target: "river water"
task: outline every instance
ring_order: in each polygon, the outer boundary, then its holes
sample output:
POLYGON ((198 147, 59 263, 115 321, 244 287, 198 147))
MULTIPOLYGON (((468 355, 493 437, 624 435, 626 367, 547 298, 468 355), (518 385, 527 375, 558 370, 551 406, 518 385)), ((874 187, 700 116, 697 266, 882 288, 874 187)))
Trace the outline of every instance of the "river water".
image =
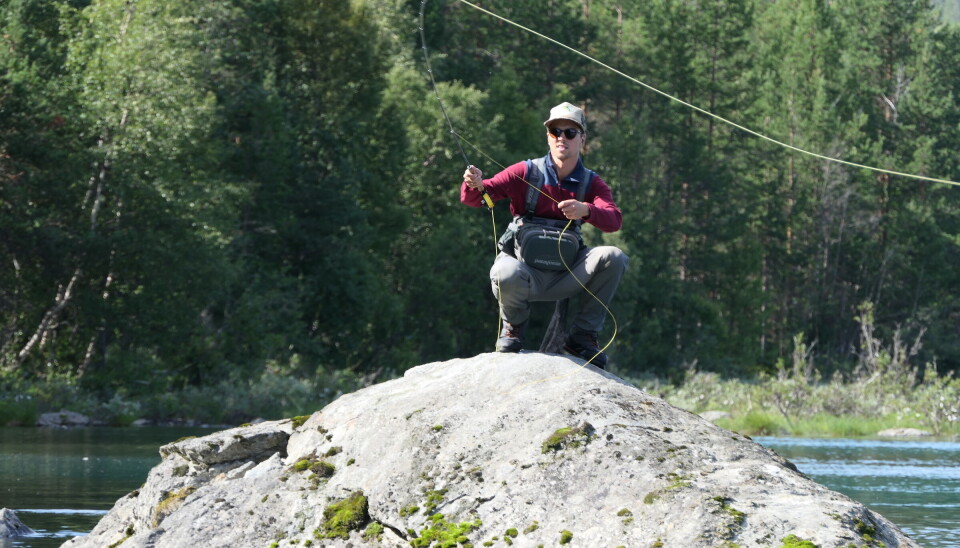
POLYGON ((160 462, 158 447, 187 435, 203 435, 214 430, 193 428, 83 428, 64 430, 41 428, 0 428, 0 508, 12 508, 22 522, 38 532, 37 536, 8 540, 0 539, 0 548, 24 547, 39 548, 57 547, 70 538, 90 531, 117 500, 143 484, 150 469, 160 462))
MULTIPOLYGON (((88 532, 119 498, 142 485, 149 470, 159 462, 158 446, 188 435, 204 435, 212 430, 195 428, 93 428, 66 430, 31 428, 0 428, 0 507, 12 508, 23 522, 38 532, 37 536, 0 541, 0 548, 38 548, 57 547, 70 538, 88 532)), ((960 548, 960 443, 941 441, 898 441, 759 437, 755 440, 795 463, 800 470, 822 484, 863 503, 900 526, 906 533, 926 548, 960 548)))
POLYGON ((960 548, 960 443, 943 441, 822 439, 758 437, 754 439, 796 464, 799 469, 813 479, 864 504, 899 526, 913 539, 926 548, 960 548))

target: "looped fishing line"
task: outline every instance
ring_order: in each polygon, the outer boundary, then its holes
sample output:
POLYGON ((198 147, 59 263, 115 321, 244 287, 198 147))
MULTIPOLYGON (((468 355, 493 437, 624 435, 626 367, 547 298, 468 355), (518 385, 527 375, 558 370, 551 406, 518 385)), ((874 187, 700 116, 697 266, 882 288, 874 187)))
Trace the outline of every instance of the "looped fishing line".
MULTIPOLYGON (((566 49, 624 78, 666 98, 749 134, 789 150, 823 160, 884 174, 951 185, 960 186, 960 182, 890 170, 844 160, 813 152, 783 142, 741 125, 709 111, 675 97, 563 43, 470 2, 466 0, 457 0, 459 2, 566 49)), ((469 165, 466 155, 460 143, 461 136, 456 132, 444 108, 430 67, 424 32, 424 9, 427 0, 422 0, 420 11, 420 29, 425 61, 432 85, 442 112, 465 161, 469 165)), ((614 333, 610 340, 601 350, 602 353, 613 341, 617 334, 617 324, 616 319, 608 307, 599 300, 576 276, 568 265, 563 261, 568 271, 587 292, 601 303, 614 324, 614 333)), ((469 144, 482 155, 495 164, 500 165, 476 146, 463 138, 469 144)), ((493 218, 493 209, 488 196, 484 193, 484 197, 493 218)), ((519 386, 511 392, 527 386, 549 380, 545 379, 519 386)), ((538 188, 537 190, 555 202, 558 202, 538 188)), ((496 228, 494 219, 494 238, 496 241, 496 228)), ((561 378, 568 375, 561 375, 550 379, 561 378)), ((501 317, 502 319, 502 302, 500 302, 501 317)), ((529 182, 523 179, 527 185, 532 186, 529 182)), ((565 232, 572 221, 564 228, 565 232)), ((582 366, 573 372, 580 370, 582 366)))
MULTIPOLYGON (((425 33, 425 7, 428 0, 422 0, 419 13, 419 29, 425 65, 435 95, 442 114, 449 128, 450 132, 454 137, 462 157, 468 168, 472 167, 466 154, 461 144, 461 137, 455 129, 442 101, 437 84, 435 80, 430 62, 425 33)), ((531 382, 514 388, 508 394, 527 386, 561 378, 577 372, 607 349, 615 340, 618 329, 617 321, 611 310, 579 279, 566 262, 560 252, 560 239, 572 224, 573 220, 569 219, 558 239, 558 253, 564 266, 568 272, 586 292, 600 304, 611 318, 613 323, 613 335, 606 345, 587 361, 572 372, 566 374, 531 382)), ((484 189, 480 189, 484 201, 490 211, 493 230, 495 256, 499 254, 497 243, 496 226, 493 201, 484 189)), ((499 315, 497 331, 499 336, 503 314, 503 306, 498 278, 497 282, 499 315)), ((541 195, 545 196, 555 203, 560 204, 557 200, 522 177, 524 183, 538 191, 541 195)), ((477 152, 504 170, 504 166, 492 159, 474 144, 467 141, 477 152)))
MULTIPOLYGON (((553 380, 559 380, 582 371, 585 366, 611 346, 618 333, 618 323, 615 316, 606 304, 589 289, 576 275, 572 270, 571 266, 567 264, 560 250, 560 240, 558 237, 558 254, 567 271, 582 288, 588 294, 600 304, 611 319, 613 327, 613 332, 608 342, 601 348, 599 352, 570 372, 518 385, 506 392, 501 392, 502 395, 509 395, 524 388, 553 380)), ((460 135, 460 138, 486 159, 501 169, 505 169, 505 167, 487 154, 476 145, 460 135)), ((555 203, 560 204, 557 200, 525 179, 521 178, 526 184, 555 203)), ((574 220, 570 219, 561 232, 561 237, 571 225, 574 220)))
POLYGON ((790 150, 816 158, 849 166, 868 170, 879 173, 951 185, 960 186, 960 182, 945 179, 894 171, 844 160, 809 151, 783 142, 746 127, 664 92, 586 54, 557 40, 522 25, 484 8, 465 0, 456 0, 461 3, 550 42, 582 57, 630 81, 671 100, 696 111, 754 136, 790 150))
MULTIPOLYGON (((609 341, 601 348, 599 353, 593 356, 588 362, 591 361, 608 348, 612 344, 616 337, 618 330, 618 325, 615 316, 606 304, 589 289, 586 286, 576 275, 572 270, 571 266, 567 264, 560 250, 560 241, 558 237, 558 254, 562 262, 570 274, 584 290, 602 306, 613 323, 613 333, 609 341)), ((489 156, 482 150, 464 137, 460 136, 461 139, 473 148, 482 156, 492 163, 496 165, 501 169, 505 169, 505 167, 494 159, 489 156)), ((526 184, 558 205, 559 201, 535 186, 525 179, 522 179, 526 184)), ((561 232, 561 237, 571 225, 574 220, 570 219, 561 232)))
MULTIPOLYGON (((425 65, 435 95, 442 114, 456 143, 467 168, 473 167, 470 163, 460 141, 459 135, 454 129, 453 125, 446 111, 435 80, 430 62, 425 33, 425 8, 427 0, 422 0, 419 13, 419 29, 425 65)), ((496 222, 494 211, 494 203, 486 191, 481 189, 482 197, 490 213, 495 256, 498 252, 496 222)), ((501 329, 501 323, 503 306, 499 298, 499 279, 498 281, 498 305, 501 313, 498 318, 497 332, 498 336, 501 329)))

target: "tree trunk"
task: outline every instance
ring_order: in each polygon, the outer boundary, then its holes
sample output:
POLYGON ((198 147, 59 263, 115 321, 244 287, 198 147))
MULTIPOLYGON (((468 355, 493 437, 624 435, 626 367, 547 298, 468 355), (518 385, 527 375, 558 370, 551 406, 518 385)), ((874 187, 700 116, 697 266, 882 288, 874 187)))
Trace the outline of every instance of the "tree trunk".
POLYGON ((44 315, 36 330, 24 346, 18 353, 15 365, 20 366, 28 355, 36 347, 42 347, 46 341, 47 336, 57 323, 60 314, 70 301, 73 295, 73 289, 81 274, 79 267, 74 272, 66 286, 59 286, 54 304, 44 315))

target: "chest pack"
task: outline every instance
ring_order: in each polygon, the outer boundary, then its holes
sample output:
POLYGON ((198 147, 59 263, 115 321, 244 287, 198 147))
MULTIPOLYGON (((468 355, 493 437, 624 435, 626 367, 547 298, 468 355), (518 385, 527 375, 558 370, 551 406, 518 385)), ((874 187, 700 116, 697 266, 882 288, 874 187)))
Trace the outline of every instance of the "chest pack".
MULTIPOLYGON (((570 229, 566 230, 568 220, 535 217, 536 208, 546 176, 546 157, 527 161, 527 178, 528 185, 524 214, 515 216, 498 242, 500 250, 513 256, 528 266, 545 270, 564 270, 573 265, 579 252, 584 246, 580 230, 581 220, 572 221, 570 229)), ((579 182, 575 198, 582 202, 585 196, 587 188, 594 175, 593 171, 584 169, 585 175, 579 182)))

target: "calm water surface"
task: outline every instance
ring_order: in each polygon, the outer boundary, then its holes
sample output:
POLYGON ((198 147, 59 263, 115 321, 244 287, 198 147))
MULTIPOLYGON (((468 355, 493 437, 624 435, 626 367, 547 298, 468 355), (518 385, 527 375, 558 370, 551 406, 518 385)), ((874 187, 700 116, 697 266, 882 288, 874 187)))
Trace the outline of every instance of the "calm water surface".
MULTIPOLYGON (((39 533, 34 537, 0 541, 0 548, 38 548, 57 547, 70 538, 88 532, 119 498, 142 485, 149 470, 160 462, 158 447, 187 435, 203 435, 213 430, 196 428, 94 428, 67 430, 28 428, 0 428, 0 506, 14 509, 22 521, 39 533)), ((755 440, 795 463, 799 469, 820 483, 865 504, 901 527, 908 535, 927 548, 960 548, 960 442, 780 438, 762 437, 755 440)))
POLYGON ((65 430, 38 428, 0 428, 0 508, 6 507, 14 510, 22 522, 38 532, 37 536, 10 540, 0 539, 0 548, 24 547, 37 548, 57 547, 70 538, 88 532, 114 504, 118 499, 142 485, 149 470, 160 462, 158 447, 185 436, 211 433, 211 429, 189 428, 88 428, 65 430))
POLYGON ((796 464, 799 469, 813 479, 864 504, 899 526, 913 539, 926 548, 960 548, 960 443, 940 441, 905 441, 758 437, 754 439, 796 464))

